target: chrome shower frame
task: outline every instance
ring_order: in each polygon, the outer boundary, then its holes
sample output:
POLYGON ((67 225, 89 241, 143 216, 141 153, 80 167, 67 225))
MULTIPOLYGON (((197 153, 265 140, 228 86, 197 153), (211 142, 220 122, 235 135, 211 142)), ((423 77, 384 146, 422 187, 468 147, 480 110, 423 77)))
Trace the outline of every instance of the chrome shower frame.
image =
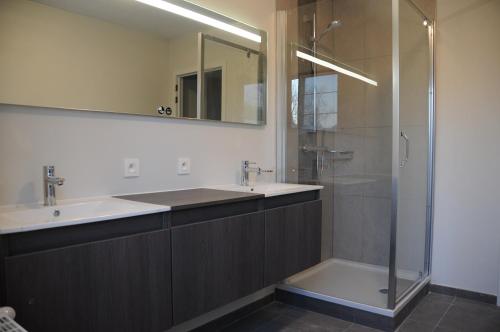
MULTIPOLYGON (((433 213, 435 146, 435 33, 436 24, 434 20, 427 17, 421 9, 410 0, 392 0, 392 6, 393 78, 393 105, 392 176, 392 185, 391 229, 390 240, 388 300, 387 308, 372 307, 358 303, 350 303, 344 300, 293 288, 286 285, 282 288, 305 295, 378 313, 389 316, 393 316, 403 308, 430 280, 432 259, 433 213), (396 291, 397 281, 396 272, 397 242, 397 230, 399 170, 400 156, 399 149, 400 135, 399 112, 399 1, 406 1, 425 19, 429 22, 427 27, 429 35, 430 71, 428 92, 429 96, 428 111, 428 136, 429 142, 427 168, 428 177, 427 184, 425 256, 424 275, 398 297, 396 291)), ((287 72, 287 59, 292 56, 290 49, 287 44, 286 33, 287 23, 286 10, 277 10, 277 86, 282 88, 277 88, 277 181, 287 182, 287 119, 289 91, 287 72)))
POLYGON ((429 281, 431 272, 432 247, 433 215, 434 171, 435 147, 435 60, 434 52, 435 48, 434 34, 435 28, 435 21, 431 19, 411 0, 392 0, 392 31, 393 97, 392 158, 392 182, 391 223, 389 267, 388 308, 395 309, 398 304, 404 302, 415 289, 429 281), (398 296, 397 291, 397 239, 398 207, 400 159, 400 102, 400 56, 399 33, 400 26, 399 13, 399 7, 400 1, 406 1, 427 23, 429 46, 429 60, 428 105, 428 142, 427 175, 426 222, 424 267, 424 274, 411 286, 398 296))

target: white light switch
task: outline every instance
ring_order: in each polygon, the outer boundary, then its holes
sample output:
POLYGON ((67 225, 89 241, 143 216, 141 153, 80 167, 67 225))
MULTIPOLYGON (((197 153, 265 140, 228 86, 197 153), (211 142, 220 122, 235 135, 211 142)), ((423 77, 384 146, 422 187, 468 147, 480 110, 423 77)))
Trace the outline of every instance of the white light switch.
POLYGON ((125 159, 124 160, 124 177, 127 178, 139 177, 140 175, 140 168, 139 159, 135 158, 127 158, 125 159))
POLYGON ((177 174, 180 175, 185 175, 190 174, 191 167, 191 163, 189 158, 178 158, 177 170, 177 174))

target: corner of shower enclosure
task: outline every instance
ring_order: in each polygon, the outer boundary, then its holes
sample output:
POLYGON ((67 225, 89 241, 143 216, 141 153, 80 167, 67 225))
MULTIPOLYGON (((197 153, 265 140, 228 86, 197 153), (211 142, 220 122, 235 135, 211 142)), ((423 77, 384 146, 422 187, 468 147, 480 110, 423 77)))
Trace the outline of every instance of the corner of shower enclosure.
POLYGON ((432 205, 434 102, 432 18, 425 16, 418 6, 408 0, 355 1, 319 0, 284 4, 277 10, 278 130, 278 179, 289 182, 323 185, 322 264, 288 280, 287 286, 336 299, 345 300, 373 307, 394 309, 399 301, 425 281, 429 273, 432 205), (414 177, 427 180, 415 182, 414 177), (342 280, 341 275, 351 276, 342 280))

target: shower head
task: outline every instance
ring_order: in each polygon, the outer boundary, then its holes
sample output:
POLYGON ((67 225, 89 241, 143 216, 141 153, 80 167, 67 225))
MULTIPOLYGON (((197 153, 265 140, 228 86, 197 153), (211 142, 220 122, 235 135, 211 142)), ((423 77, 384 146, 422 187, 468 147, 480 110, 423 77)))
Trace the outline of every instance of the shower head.
POLYGON ((328 25, 323 31, 322 33, 325 33, 333 29, 341 26, 342 24, 340 20, 332 20, 328 25))
POLYGON ((330 31, 341 26, 342 24, 340 20, 332 20, 327 26, 319 35, 319 36, 315 38, 311 38, 312 41, 317 43, 330 31))

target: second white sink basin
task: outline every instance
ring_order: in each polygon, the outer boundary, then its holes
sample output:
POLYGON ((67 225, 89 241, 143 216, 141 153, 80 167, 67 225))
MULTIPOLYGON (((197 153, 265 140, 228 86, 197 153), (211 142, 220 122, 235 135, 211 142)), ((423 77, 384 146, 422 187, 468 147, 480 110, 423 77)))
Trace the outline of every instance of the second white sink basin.
POLYGON ((25 208, 7 209, 0 212, 0 234, 4 234, 18 232, 71 225, 115 219, 160 212, 169 211, 169 207, 130 201, 108 197, 93 199, 83 201, 72 201, 62 202, 56 206, 49 207, 37 205, 25 208))
POLYGON ((233 191, 244 192, 248 192, 265 195, 265 197, 270 197, 301 192, 308 191, 318 190, 323 189, 323 186, 311 185, 294 184, 282 183, 256 183, 255 185, 247 186, 235 185, 237 184, 229 185, 220 185, 208 187, 211 189, 215 189, 233 191))

